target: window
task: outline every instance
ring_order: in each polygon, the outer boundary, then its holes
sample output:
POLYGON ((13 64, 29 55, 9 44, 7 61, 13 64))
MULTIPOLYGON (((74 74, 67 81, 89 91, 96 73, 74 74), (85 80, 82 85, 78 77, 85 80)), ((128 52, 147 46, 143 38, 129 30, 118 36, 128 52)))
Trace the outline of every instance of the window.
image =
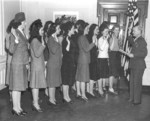
POLYGON ((110 18, 110 23, 117 23, 117 16, 113 15, 111 15, 110 18))

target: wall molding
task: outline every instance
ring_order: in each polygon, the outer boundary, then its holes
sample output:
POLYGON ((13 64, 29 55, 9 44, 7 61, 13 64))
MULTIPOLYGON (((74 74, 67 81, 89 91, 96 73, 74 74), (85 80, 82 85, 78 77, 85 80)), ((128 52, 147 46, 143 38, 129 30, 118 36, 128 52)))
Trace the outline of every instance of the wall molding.
POLYGON ((1 71, 6 68, 6 56, 1 56, 0 54, 0 71, 1 71))
POLYGON ((0 55, 0 64, 3 63, 7 62, 6 61, 6 55, 0 55))

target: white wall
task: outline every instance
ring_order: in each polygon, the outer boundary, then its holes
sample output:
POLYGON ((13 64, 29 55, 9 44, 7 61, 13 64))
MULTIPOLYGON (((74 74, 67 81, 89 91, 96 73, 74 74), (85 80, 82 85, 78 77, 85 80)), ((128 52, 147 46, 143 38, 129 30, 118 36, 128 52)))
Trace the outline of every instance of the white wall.
POLYGON ((149 0, 148 7, 148 16, 146 22, 146 23, 145 38, 147 42, 148 54, 145 60, 146 61, 146 65, 147 67, 144 73, 143 80, 143 85, 150 85, 150 2, 149 0))
POLYGON ((40 18, 45 24, 45 21, 49 20, 53 20, 53 12, 60 11, 71 11, 78 12, 79 14, 79 19, 82 19, 90 23, 96 23, 98 22, 97 15, 97 0, 22 0, 22 11, 26 13, 27 22, 28 26, 26 27, 29 27, 32 21, 33 22, 35 19, 40 18))

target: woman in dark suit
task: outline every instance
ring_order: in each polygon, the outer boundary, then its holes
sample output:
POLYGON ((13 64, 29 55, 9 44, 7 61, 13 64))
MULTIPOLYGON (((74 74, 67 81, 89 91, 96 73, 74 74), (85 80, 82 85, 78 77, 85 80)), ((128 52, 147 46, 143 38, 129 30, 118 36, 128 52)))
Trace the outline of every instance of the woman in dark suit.
POLYGON ((26 37, 24 33, 24 30, 26 26, 25 16, 26 15, 22 12, 15 14, 15 19, 14 19, 16 23, 15 40, 13 41, 11 41, 10 47, 9 49, 12 54, 13 54, 12 59, 11 68, 10 77, 12 80, 9 84, 9 89, 12 90, 12 94, 13 108, 12 113, 17 115, 20 116, 25 115, 26 113, 21 107, 21 91, 25 91, 28 86, 27 73, 28 64, 29 60, 28 55, 28 42, 26 37))
POLYGON ((71 22, 67 22, 66 24, 65 22, 63 29, 65 38, 64 39, 62 43, 62 51, 63 53, 62 64, 61 71, 62 77, 63 97, 63 101, 66 102, 71 102, 71 100, 69 94, 69 86, 72 86, 74 82, 75 78, 75 72, 76 68, 75 63, 75 51, 76 47, 74 42, 71 37, 74 33, 75 31, 74 24, 71 22))
POLYGON ((91 96, 95 96, 93 92, 93 87, 96 80, 97 82, 98 77, 97 79, 97 57, 98 53, 97 42, 97 36, 99 33, 99 29, 98 25, 94 24, 92 24, 89 29, 89 32, 87 36, 90 44, 91 43, 92 43, 93 40, 95 40, 95 45, 97 45, 93 47, 90 52, 91 57, 91 61, 89 66, 90 74, 90 81, 91 82, 87 83, 87 91, 91 96))
POLYGON ((60 30, 60 25, 58 25, 54 23, 52 23, 48 31, 48 36, 49 38, 47 44, 49 51, 49 58, 47 64, 47 73, 46 77, 47 85, 49 89, 49 102, 48 104, 56 105, 55 90, 55 88, 60 86, 62 84, 61 75, 62 56, 62 49, 61 42, 60 38, 57 36, 60 34, 61 28, 60 30))
MULTIPOLYGON (((74 43, 74 56, 75 70, 75 74, 76 76, 77 65, 79 53, 78 40, 79 35, 80 37, 78 30, 80 27, 82 23, 83 25, 84 21, 79 19, 79 20, 76 21, 75 26, 75 33, 71 36, 73 37, 71 37, 74 43)), ((76 88, 76 85, 79 85, 78 81, 77 83, 75 78, 74 83, 72 87, 72 91, 73 89, 75 92, 76 88)))
POLYGON ((43 37, 43 32, 44 34, 42 24, 40 19, 39 19, 35 21, 31 24, 29 31, 30 29, 30 36, 29 41, 30 45, 31 57, 31 67, 30 82, 30 86, 32 90, 33 100, 33 102, 32 109, 38 112, 42 112, 42 110, 39 105, 38 101, 39 97, 39 88, 46 88, 47 84, 46 85, 45 74, 45 67, 43 51, 44 51, 45 47, 44 41, 42 37, 43 37))
POLYGON ((84 23, 80 25, 79 31, 80 35, 78 39, 79 53, 78 62, 76 76, 77 83, 80 83, 78 84, 77 85, 77 97, 80 97, 81 95, 81 99, 85 100, 83 101, 88 101, 88 100, 85 93, 85 83, 89 82, 90 81, 89 76, 89 71, 90 55, 90 51, 94 46, 95 41, 93 41, 90 45, 89 42, 86 36, 88 34, 89 30, 89 25, 88 23, 84 23), (81 93, 80 91, 81 89, 81 93))

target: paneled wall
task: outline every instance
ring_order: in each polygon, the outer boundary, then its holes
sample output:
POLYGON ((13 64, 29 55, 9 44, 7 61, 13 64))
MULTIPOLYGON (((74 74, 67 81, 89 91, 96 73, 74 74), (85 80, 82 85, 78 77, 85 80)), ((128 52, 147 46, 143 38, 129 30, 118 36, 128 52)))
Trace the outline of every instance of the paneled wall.
POLYGON ((0 89, 4 88, 5 86, 4 87, 5 79, 5 63, 6 57, 4 53, 4 40, 3 42, 4 38, 4 15, 3 17, 4 9, 4 5, 3 1, 0 1, 0 19, 1 17, 0 22, 0 89))
POLYGON ((6 60, 5 45, 5 41, 6 29, 9 23, 14 17, 16 13, 20 11, 20 0, 0 0, 0 90, 4 88, 5 86, 5 78, 6 64, 6 60))

